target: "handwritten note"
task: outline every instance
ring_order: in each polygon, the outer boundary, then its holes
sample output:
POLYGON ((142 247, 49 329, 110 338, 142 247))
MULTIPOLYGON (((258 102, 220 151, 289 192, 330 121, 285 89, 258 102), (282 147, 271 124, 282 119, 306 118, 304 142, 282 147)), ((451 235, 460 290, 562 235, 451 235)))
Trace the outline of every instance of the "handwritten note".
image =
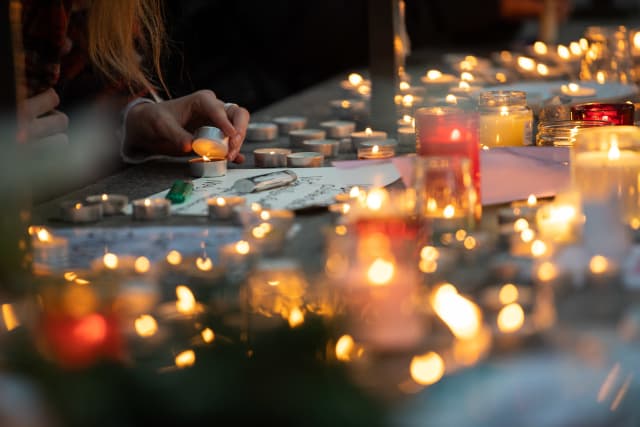
MULTIPOLYGON (((326 206, 334 202, 334 197, 355 185, 367 188, 373 186, 385 186, 400 178, 398 171, 390 162, 386 164, 365 164, 361 167, 346 169, 341 169, 333 167, 311 168, 299 168, 293 169, 298 176, 297 181, 290 185, 270 190, 244 195, 249 203, 259 203, 268 209, 288 209, 295 210, 318 206, 326 206)), ((225 177, 195 179, 193 193, 185 203, 172 206, 172 213, 186 215, 206 215, 208 211, 207 200, 212 197, 236 194, 232 187, 236 180, 281 170, 281 169, 231 169, 225 177)), ((167 190, 152 195, 148 198, 162 198, 166 196, 167 190)))

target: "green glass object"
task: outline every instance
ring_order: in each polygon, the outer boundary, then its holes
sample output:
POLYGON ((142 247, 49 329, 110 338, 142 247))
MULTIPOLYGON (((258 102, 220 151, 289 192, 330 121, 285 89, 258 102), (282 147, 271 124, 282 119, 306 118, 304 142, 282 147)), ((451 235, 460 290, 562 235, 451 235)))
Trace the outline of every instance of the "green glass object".
POLYGON ((169 191, 166 196, 166 199, 170 200, 172 204, 178 204, 183 203, 192 192, 193 188, 192 182, 188 181, 180 180, 176 180, 172 185, 169 191))

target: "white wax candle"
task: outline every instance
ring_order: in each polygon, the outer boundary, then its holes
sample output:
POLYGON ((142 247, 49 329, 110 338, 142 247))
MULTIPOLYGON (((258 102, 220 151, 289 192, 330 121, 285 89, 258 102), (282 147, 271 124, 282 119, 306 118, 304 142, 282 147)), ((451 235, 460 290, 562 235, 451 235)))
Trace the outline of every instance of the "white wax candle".
POLYGON ((614 154, 602 151, 576 153, 573 159, 572 167, 573 171, 573 182, 582 194, 583 198, 589 200, 599 199, 605 201, 615 190, 623 199, 627 199, 628 209, 636 205, 633 201, 639 189, 640 161, 640 153, 629 150, 619 150, 614 154))

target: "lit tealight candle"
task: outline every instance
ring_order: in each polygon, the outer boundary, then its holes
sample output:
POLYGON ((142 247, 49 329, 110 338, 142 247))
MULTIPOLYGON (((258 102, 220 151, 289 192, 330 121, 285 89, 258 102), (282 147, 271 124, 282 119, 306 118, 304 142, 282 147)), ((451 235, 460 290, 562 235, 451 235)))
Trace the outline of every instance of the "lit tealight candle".
POLYGON ((374 145, 371 147, 362 147, 358 149, 358 159, 365 160, 374 160, 387 159, 393 157, 395 153, 392 149, 388 149, 382 148, 378 145, 374 145))
POLYGON ((154 220, 166 218, 170 215, 170 201, 166 199, 151 199, 148 198, 144 199, 140 199, 132 201, 133 209, 133 218, 137 220, 154 220))
POLYGON ((443 85, 449 85, 455 82, 456 78, 454 75, 442 73, 440 70, 432 69, 427 71, 425 75, 421 77, 421 81, 428 87, 438 86, 443 85))
POLYGON ((76 201, 69 201, 60 203, 60 218, 64 221, 75 223, 82 223, 95 222, 101 220, 103 216, 103 207, 102 203, 91 203, 76 201))
POLYGON ((91 195, 86 198, 86 202, 93 204, 94 203, 101 203, 103 206, 103 215, 113 215, 120 214, 124 208, 128 203, 128 197, 124 195, 116 194, 101 194, 99 195, 91 195))
POLYGON ((235 207, 244 205, 246 201, 245 197, 235 196, 228 196, 226 197, 214 197, 207 200, 209 215, 209 219, 217 219, 226 220, 232 218, 235 207))
POLYGON ((200 158, 189 159, 190 174, 194 177, 218 177, 226 175, 227 171, 227 160, 223 158, 210 158, 204 155, 200 158))
POLYGON ((470 85, 468 81, 460 81, 457 86, 449 88, 449 92, 455 95, 459 95, 468 96, 482 89, 482 87, 474 85, 470 85))
POLYGON ((334 157, 338 156, 340 148, 340 144, 338 140, 324 139, 319 139, 317 140, 312 140, 304 141, 303 144, 305 149, 322 154, 326 157, 334 157))
POLYGON ((367 104, 364 100, 356 99, 340 99, 330 101, 330 107, 333 115, 339 119, 348 120, 355 120, 361 117, 365 113, 367 104))
POLYGON ((276 148, 261 148, 253 151, 254 157, 254 162, 256 167, 263 168, 269 168, 286 167, 286 156, 292 152, 290 149, 276 148))
POLYGON ((369 141, 383 140, 387 139, 387 133, 383 131, 375 131, 370 128, 366 128, 364 131, 360 131, 351 133, 351 139, 355 147, 359 148, 362 142, 369 141))

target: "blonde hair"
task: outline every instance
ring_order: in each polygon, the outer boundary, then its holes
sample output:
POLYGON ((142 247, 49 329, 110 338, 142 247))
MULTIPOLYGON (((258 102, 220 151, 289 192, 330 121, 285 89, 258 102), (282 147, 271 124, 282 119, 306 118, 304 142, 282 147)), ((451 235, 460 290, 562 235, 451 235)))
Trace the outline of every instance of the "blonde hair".
POLYGON ((90 7, 88 24, 89 40, 89 54, 93 64, 112 82, 124 82, 132 93, 145 89, 153 90, 158 84, 166 90, 161 70, 161 59, 165 44, 165 29, 161 0, 93 0, 90 7))

